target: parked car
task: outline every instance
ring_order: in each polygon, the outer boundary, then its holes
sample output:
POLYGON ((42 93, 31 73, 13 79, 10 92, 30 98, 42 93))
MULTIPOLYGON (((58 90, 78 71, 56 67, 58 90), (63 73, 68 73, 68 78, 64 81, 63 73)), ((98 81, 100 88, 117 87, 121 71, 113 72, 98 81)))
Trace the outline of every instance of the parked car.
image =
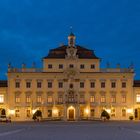
POLYGON ((11 122, 11 118, 9 117, 4 116, 0 116, 0 122, 11 122))

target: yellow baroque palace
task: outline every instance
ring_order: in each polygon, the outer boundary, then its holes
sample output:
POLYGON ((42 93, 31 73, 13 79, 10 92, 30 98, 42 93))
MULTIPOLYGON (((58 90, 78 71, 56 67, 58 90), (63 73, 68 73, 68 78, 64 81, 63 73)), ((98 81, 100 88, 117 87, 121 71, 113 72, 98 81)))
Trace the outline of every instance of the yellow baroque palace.
POLYGON ((75 45, 75 36, 72 32, 68 37, 68 45, 61 45, 60 47, 50 50, 47 56, 43 58, 43 69, 36 68, 34 64, 31 68, 26 68, 26 64, 22 64, 22 68, 14 68, 9 63, 8 68, 7 77, 7 81, 0 80, 0 115, 3 109, 6 111, 6 115, 11 117, 11 119, 17 121, 21 121, 32 120, 33 115, 36 110, 40 110, 44 119, 54 120, 59 119, 67 121, 68 120, 82 120, 87 119, 91 120, 100 118, 102 110, 105 110, 109 113, 112 120, 128 120, 130 116, 133 116, 135 120, 140 120, 140 81, 134 79, 134 70, 132 66, 128 68, 120 68, 119 64, 114 68, 110 68, 109 65, 105 68, 100 68, 100 59, 95 55, 94 51, 78 45, 75 45))

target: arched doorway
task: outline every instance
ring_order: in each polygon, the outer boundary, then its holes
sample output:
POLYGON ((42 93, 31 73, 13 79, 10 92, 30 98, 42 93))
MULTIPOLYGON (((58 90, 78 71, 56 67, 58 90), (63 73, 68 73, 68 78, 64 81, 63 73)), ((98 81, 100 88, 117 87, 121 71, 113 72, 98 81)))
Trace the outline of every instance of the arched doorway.
POLYGON ((67 110, 67 119, 71 121, 75 120, 75 108, 72 106, 70 106, 67 110))

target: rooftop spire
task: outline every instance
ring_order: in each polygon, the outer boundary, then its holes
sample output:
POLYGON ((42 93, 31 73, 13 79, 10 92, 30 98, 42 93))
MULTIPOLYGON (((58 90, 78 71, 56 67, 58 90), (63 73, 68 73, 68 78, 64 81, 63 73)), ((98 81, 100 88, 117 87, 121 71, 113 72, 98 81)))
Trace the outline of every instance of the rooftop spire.
POLYGON ((75 38, 76 38, 73 32, 72 31, 73 27, 72 29, 72 26, 70 26, 70 33, 68 37, 68 45, 74 47, 75 45, 75 38))

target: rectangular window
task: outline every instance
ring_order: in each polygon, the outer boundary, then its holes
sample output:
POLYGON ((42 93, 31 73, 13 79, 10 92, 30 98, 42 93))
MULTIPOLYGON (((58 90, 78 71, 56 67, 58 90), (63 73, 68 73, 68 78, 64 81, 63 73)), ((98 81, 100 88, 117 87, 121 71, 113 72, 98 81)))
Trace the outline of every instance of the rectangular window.
POLYGON ((63 64, 59 64, 59 69, 63 69, 63 64))
POLYGON ((52 117, 52 110, 48 110, 48 117, 52 117))
POLYGON ((75 65, 71 64, 70 63, 69 68, 74 68, 74 66, 75 65))
POLYGON ((85 67, 84 63, 83 65, 82 63, 80 66, 80 69, 84 69, 85 67))
POLYGON ((27 109, 27 118, 31 117, 31 110, 27 109))
POLYGON ((122 117, 126 117, 126 109, 122 109, 122 117))
POLYGON ((63 96, 59 96, 58 99, 58 103, 63 103, 63 96))
POLYGON ((136 97, 136 102, 139 103, 140 103, 140 94, 137 94, 136 97))
POLYGON ((59 88, 63 88, 63 82, 59 82, 58 85, 59 88))
POLYGON ((52 96, 48 96, 47 101, 48 103, 52 103, 53 101, 53 100, 52 96))
POLYGON ((26 95, 26 103, 30 103, 31 102, 31 98, 29 94, 27 97, 26 95))
POLYGON ((106 101, 105 95, 102 95, 101 98, 101 103, 105 103, 106 101))
POLYGON ((115 108, 111 108, 111 117, 115 117, 116 116, 116 112, 115 108))
POLYGON ((126 95, 122 95, 122 103, 126 103, 126 95))
POLYGON ((116 88, 116 82, 111 82, 111 88, 116 88))
POLYGON ((80 88, 84 88, 84 82, 80 82, 80 88))
POLYGON ((4 103, 4 95, 0 95, 0 103, 4 103))
POLYGON ((111 103, 116 103, 116 96, 114 94, 111 98, 111 103))
POLYGON ((20 88, 20 82, 17 82, 16 80, 15 84, 15 88, 20 88))
POLYGON ((95 116, 95 110, 93 109, 89 110, 92 112, 90 113, 92 118, 93 117, 95 116))
POLYGON ((26 88, 31 88, 31 82, 26 82, 26 88))
POLYGON ((48 88, 52 88, 52 82, 48 82, 48 88))
POLYGON ((126 82, 122 82, 122 88, 126 88, 126 82))
POLYGON ((90 96, 90 103, 94 103, 95 101, 95 96, 91 95, 93 96, 90 96))
POLYGON ((42 102, 42 98, 41 95, 38 95, 37 98, 37 103, 41 103, 42 102))
POLYGON ((15 117, 20 117, 20 113, 19 109, 16 109, 15 112, 15 117))
POLYGON ((105 88, 105 82, 101 82, 101 88, 105 88))
POLYGON ((91 66, 91 69, 95 69, 95 65, 93 63, 91 66))
POLYGON ((20 103, 20 97, 18 96, 15 97, 15 102, 18 103, 20 103))
POLYGON ((37 88, 41 88, 42 86, 42 82, 37 82, 37 88))
POLYGON ((91 88, 95 88, 95 82, 91 82, 90 85, 91 88))
POLYGON ((80 103, 84 103, 85 101, 84 95, 81 95, 80 98, 80 103))
POLYGON ((52 69, 52 64, 48 64, 48 69, 52 69))

